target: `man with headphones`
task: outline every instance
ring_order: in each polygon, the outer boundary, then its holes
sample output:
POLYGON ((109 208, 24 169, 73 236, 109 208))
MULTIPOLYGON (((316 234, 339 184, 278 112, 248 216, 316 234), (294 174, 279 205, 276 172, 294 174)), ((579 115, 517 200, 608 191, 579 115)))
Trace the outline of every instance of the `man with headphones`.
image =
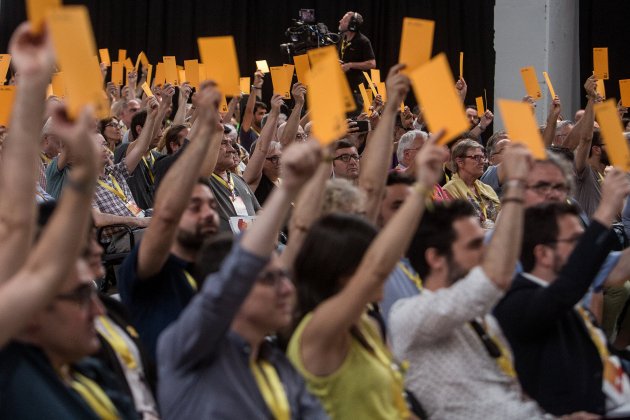
POLYGON ((361 112, 363 103, 358 86, 361 83, 365 82, 361 71, 367 71, 376 67, 375 56, 369 39, 359 31, 363 21, 363 17, 357 12, 348 11, 339 22, 339 31, 341 35, 341 41, 339 44, 339 53, 342 68, 345 73, 357 104, 357 114, 361 112))

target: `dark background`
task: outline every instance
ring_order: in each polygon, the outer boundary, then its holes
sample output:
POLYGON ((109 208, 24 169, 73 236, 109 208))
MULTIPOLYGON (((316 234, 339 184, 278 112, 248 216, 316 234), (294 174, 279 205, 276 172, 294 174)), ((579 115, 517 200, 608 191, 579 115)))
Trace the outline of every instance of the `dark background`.
MULTIPOLYGON (((630 17, 630 1, 624 0, 580 0, 580 77, 583 82, 592 74, 593 66, 593 59, 592 48, 599 47, 608 47, 609 69, 609 80, 604 81, 607 97, 620 99, 618 79, 630 79, 630 29, 627 24, 630 17)), ((582 99, 582 107, 586 106, 586 100, 583 94, 582 99)))
MULTIPOLYGON (((301 0, 240 0, 236 1, 194 0, 65 0, 63 4, 85 4, 89 9, 98 48, 109 48, 110 55, 115 61, 119 47, 126 49, 133 62, 142 49, 146 52, 150 62, 154 64, 166 55, 175 55, 180 65, 184 60, 198 58, 196 38, 202 36, 234 35, 242 76, 254 74, 256 59, 267 59, 270 66, 283 64, 279 44, 288 42, 283 33, 301 8, 315 9, 316 21, 325 23, 331 31, 337 32, 338 22, 345 12, 350 10, 359 12, 364 18, 363 32, 372 42, 377 62, 384 80, 388 68, 397 62, 398 57, 402 20, 405 16, 435 20, 434 54, 445 52, 449 58, 455 78, 459 72, 459 51, 465 52, 464 75, 468 85, 468 103, 474 103, 474 97, 483 95, 483 88, 487 89, 489 103, 493 103, 495 53, 493 48, 494 38, 494 0, 363 0, 359 1, 301 0)), ((5 52, 11 33, 19 23, 26 19, 24 0, 2 0, 0 15, 0 52, 5 52)), ((265 83, 265 100, 271 93, 271 82, 265 83)))

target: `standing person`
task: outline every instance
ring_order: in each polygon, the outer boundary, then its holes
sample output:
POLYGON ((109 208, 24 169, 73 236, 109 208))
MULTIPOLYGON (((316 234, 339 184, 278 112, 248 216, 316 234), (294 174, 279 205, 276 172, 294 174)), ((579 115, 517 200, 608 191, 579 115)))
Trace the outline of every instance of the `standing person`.
POLYGON ((358 85, 364 82, 362 72, 376 68, 376 64, 375 57, 370 40, 359 31, 363 23, 363 18, 358 12, 348 11, 339 22, 338 30, 341 34, 342 38, 339 44, 339 54, 342 69, 346 74, 347 79, 353 94, 357 107, 356 116, 363 109, 363 101, 359 91, 358 85))

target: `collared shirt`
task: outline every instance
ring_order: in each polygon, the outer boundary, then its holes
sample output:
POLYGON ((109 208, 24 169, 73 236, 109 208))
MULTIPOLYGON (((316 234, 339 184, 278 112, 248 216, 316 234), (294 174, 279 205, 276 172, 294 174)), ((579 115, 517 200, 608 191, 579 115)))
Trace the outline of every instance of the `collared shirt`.
MULTIPOLYGON (((235 244, 218 273, 211 275, 205 282, 202 290, 182 313, 179 318, 164 331, 158 342, 158 360, 159 372, 158 397, 164 419, 208 419, 212 418, 269 419, 273 417, 259 390, 250 368, 250 348, 242 337, 230 329, 230 325, 260 272, 268 261, 242 249, 239 244, 235 244)), ((287 396, 292 419, 322 419, 327 418, 319 403, 306 389, 304 381, 281 351, 273 346, 264 343, 259 354, 274 366, 277 372, 287 396)))
POLYGON ((417 276, 416 272, 410 264, 408 258, 402 258, 391 273, 385 283, 383 293, 383 298, 379 305, 384 319, 387 323, 390 311, 395 302, 400 299, 414 296, 420 293, 418 287, 409 276, 417 276))
POLYGON ((395 303, 389 315, 390 332, 394 351, 400 360, 409 360, 406 384, 422 404, 430 418, 467 419, 535 419, 546 418, 541 409, 533 402, 524 398, 517 380, 506 375, 489 354, 477 333, 471 328, 469 321, 482 316, 487 330, 507 350, 508 346, 496 321, 489 313, 503 295, 503 291, 494 285, 480 267, 476 267, 468 275, 451 286, 434 292, 426 289, 418 296, 402 299, 395 303))

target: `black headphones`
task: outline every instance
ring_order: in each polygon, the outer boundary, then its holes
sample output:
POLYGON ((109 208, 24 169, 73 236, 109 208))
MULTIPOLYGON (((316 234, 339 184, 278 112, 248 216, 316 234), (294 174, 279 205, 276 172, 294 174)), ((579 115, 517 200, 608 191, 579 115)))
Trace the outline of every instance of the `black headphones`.
POLYGON ((347 30, 350 31, 354 32, 358 32, 361 26, 361 22, 359 20, 359 16, 357 12, 353 12, 353 13, 349 22, 347 30))

